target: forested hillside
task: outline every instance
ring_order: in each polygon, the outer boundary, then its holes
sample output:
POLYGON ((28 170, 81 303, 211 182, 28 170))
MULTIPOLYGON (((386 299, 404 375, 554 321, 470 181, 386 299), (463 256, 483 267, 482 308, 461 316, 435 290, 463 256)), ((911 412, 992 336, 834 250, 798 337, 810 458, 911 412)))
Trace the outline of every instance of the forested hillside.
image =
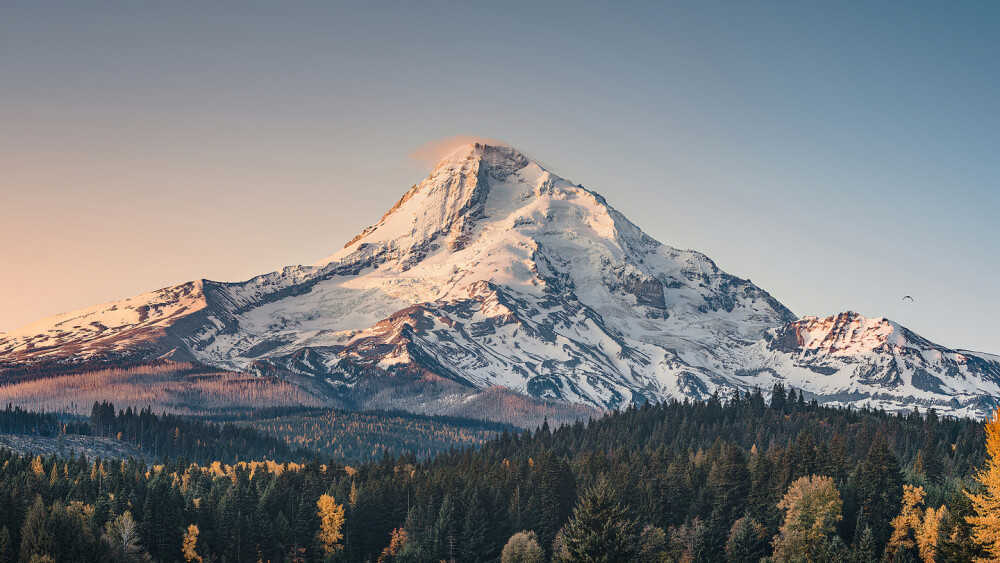
POLYGON ((895 561, 968 561, 985 554, 974 540, 973 504, 962 490, 977 486, 971 476, 986 460, 984 424, 974 420, 941 418, 934 413, 902 415, 821 407, 779 387, 767 401, 759 392, 706 401, 637 406, 591 422, 521 433, 504 432, 481 447, 443 453, 423 462, 410 453, 348 467, 332 463, 145 466, 135 461, 90 463, 82 459, 23 457, 4 452, 0 467, 0 561, 46 555, 59 560, 135 559, 144 552, 161 561, 341 560, 346 561, 461 561, 596 560, 679 561, 755 561, 767 556, 779 561, 881 561, 884 552, 895 561))
POLYGON ((62 419, 51 413, 36 413, 9 405, 0 412, 0 433, 8 443, 18 443, 34 451, 54 451, 62 455, 71 454, 89 454, 85 449, 91 442, 77 438, 96 437, 102 447, 121 443, 119 450, 148 459, 179 459, 201 463, 221 462, 234 463, 243 460, 258 460, 299 461, 314 457, 316 452, 302 448, 290 447, 285 441, 250 428, 233 424, 199 420, 166 413, 157 415, 149 407, 136 411, 130 407, 116 412, 114 405, 107 401, 93 404, 89 418, 71 417, 62 419))
MULTIPOLYGON (((401 411, 353 411, 322 409, 283 408, 258 411, 231 418, 236 424, 251 427, 284 440, 292 446, 304 448, 317 453, 323 458, 349 463, 380 457, 384 451, 400 453, 413 452, 421 460, 453 448, 481 446, 504 430, 515 430, 513 426, 487 421, 455 417, 422 415, 401 411)), ((228 420, 216 416, 214 420, 228 420)))

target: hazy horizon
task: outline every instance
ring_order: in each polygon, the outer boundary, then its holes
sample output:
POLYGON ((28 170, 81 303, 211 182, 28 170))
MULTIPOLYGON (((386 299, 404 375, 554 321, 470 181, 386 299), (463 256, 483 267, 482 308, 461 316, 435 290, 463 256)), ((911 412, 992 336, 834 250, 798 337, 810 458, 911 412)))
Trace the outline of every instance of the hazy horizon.
POLYGON ((821 7, 787 4, 645 7, 626 12, 596 5, 585 11, 512 3, 499 6, 334 6, 306 3, 293 12, 257 2, 234 7, 54 3, 0 7, 0 236, 5 248, 0 286, 0 331, 9 331, 45 317, 200 278, 234 282, 294 264, 309 264, 331 254, 377 218, 429 170, 431 159, 460 134, 509 142, 554 172, 598 192, 647 233, 667 245, 704 252, 728 273, 750 279, 799 315, 827 316, 848 310, 891 319, 944 346, 1000 353, 1000 302, 992 293, 1000 273, 997 220, 1000 75, 1000 7, 847 4, 821 7))

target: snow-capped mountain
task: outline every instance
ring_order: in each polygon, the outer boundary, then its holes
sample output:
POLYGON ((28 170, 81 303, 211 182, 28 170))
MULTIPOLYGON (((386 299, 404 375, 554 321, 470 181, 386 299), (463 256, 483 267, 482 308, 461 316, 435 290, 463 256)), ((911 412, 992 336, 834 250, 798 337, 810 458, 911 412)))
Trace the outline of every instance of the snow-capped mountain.
POLYGON ((769 386, 780 379, 826 400, 846 402, 869 399, 891 406, 933 405, 952 410, 978 410, 1000 392, 1000 364, 995 357, 945 350, 884 319, 867 320, 853 314, 825 320, 808 317, 800 320, 764 290, 720 270, 708 257, 696 252, 671 248, 652 239, 595 193, 552 174, 510 147, 472 144, 443 159, 424 181, 412 188, 377 223, 364 230, 339 251, 312 266, 293 266, 237 284, 202 280, 46 319, 0 337, 0 369, 43 368, 110 362, 139 362, 166 357, 256 373, 285 373, 321 382, 335 394, 388 377, 450 381, 473 389, 500 385, 529 395, 611 408, 640 400, 707 396, 718 388, 769 386))
POLYGON ((825 318, 807 317, 765 332, 762 340, 750 347, 747 357, 747 370, 765 375, 764 382, 779 376, 792 386, 805 388, 824 402, 847 404, 869 403, 895 409, 922 406, 974 414, 988 411, 1000 395, 1000 358, 991 355, 951 349, 935 344, 886 318, 866 318, 852 311, 825 318))

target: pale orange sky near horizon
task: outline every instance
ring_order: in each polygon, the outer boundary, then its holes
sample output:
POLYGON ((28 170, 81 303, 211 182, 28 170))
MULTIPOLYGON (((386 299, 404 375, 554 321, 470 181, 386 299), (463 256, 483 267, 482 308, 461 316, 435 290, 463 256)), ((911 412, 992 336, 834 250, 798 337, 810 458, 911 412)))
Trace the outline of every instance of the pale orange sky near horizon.
POLYGON ((751 279, 799 315, 827 316, 851 309, 870 317, 885 316, 942 345, 1000 353, 998 228, 1000 120, 994 101, 1000 98, 1000 7, 951 6, 947 12, 904 4, 762 5, 614 6, 510 3, 454 7, 303 4, 292 10, 266 4, 212 5, 54 2, 4 6, 0 30, 0 332, 41 318, 201 278, 236 282, 292 264, 310 264, 329 255, 384 213, 409 187, 423 179, 435 159, 460 134, 480 134, 512 144, 554 172, 599 193, 643 230, 666 245, 703 251, 730 274, 751 279))
MULTIPOLYGON (((181 154, 145 153, 124 166, 122 155, 136 152, 134 147, 111 154, 89 153, 76 159, 66 155, 55 167, 26 153, 4 154, 2 182, 17 189, 0 192, 0 240, 16 243, 5 245, 4 263, 15 266, 3 280, 2 331, 8 331, 52 315, 115 300, 196 279, 239 281, 289 265, 313 263, 341 247, 352 235, 377 220, 384 211, 377 200, 368 205, 368 213, 360 214, 361 198, 343 197, 354 190, 337 182, 344 170, 325 170, 330 180, 323 180, 324 159, 321 153, 296 152, 295 161, 270 171, 248 166, 256 158, 242 147, 240 155, 216 149, 207 161, 191 144, 181 154), (312 166, 318 177, 305 181, 284 175, 292 168, 300 175, 312 166), (279 255, 264 267, 258 254, 279 255), (295 180, 276 197, 273 186, 285 185, 295 180), (171 168, 168 160, 183 161, 185 166, 171 168), (146 177, 141 186, 133 183, 137 174, 146 177), (341 236, 328 235, 330 222, 341 236), (289 236, 297 238, 295 247, 288 246, 289 236), (234 198, 230 188, 240 186, 234 198)), ((356 174, 371 173, 409 179, 400 182, 400 196, 408 186, 421 180, 437 161, 463 145, 473 142, 503 143, 493 138, 456 135, 428 142, 400 156, 366 164, 355 158, 356 174)), ((264 149, 256 156, 274 166, 272 151, 264 149)), ((385 209, 395 201, 390 190, 383 190, 385 209)))

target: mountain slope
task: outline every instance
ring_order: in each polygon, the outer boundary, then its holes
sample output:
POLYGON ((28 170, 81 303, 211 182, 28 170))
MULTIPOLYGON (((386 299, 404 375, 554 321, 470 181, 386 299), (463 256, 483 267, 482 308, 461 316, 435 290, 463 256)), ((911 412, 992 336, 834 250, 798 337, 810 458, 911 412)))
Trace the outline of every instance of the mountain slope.
MULTIPOLYGON (((995 403, 995 397, 1000 396, 1000 357, 949 349, 931 342, 894 322, 884 318, 866 318, 852 311, 826 318, 808 317, 765 332, 763 339, 748 349, 747 369, 765 375, 764 382, 777 375, 793 386, 807 389, 823 402, 847 404, 865 402, 896 409, 913 406, 936 407, 971 414, 987 412, 995 403)), ((744 378, 747 384, 756 378, 744 378)))
MULTIPOLYGON (((424 181, 414 186, 380 219, 337 252, 312 266, 295 266, 239 283, 195 282, 41 321, 0 337, 0 369, 61 366, 102 361, 142 361, 163 356, 236 370, 286 374, 313 379, 336 396, 391 381, 420 382, 420 394, 435 380, 470 388, 505 387, 534 396, 611 408, 635 401, 707 396, 719 387, 767 385, 782 378, 828 399, 875 396, 898 384, 892 377, 852 376, 811 380, 803 374, 887 364, 869 350, 855 349, 847 355, 806 369, 802 355, 814 354, 811 337, 802 352, 788 344, 787 331, 812 335, 809 317, 801 321, 763 289, 726 273, 700 252, 677 250, 651 239, 596 193, 554 175, 509 147, 473 144, 443 159, 424 181)), ((996 392, 995 360, 964 353, 979 368, 948 372, 948 363, 914 364, 909 373, 930 373, 943 383, 916 388, 924 394, 899 398, 900 405, 921 401, 953 406, 951 393, 962 393, 961 406, 996 392)))

